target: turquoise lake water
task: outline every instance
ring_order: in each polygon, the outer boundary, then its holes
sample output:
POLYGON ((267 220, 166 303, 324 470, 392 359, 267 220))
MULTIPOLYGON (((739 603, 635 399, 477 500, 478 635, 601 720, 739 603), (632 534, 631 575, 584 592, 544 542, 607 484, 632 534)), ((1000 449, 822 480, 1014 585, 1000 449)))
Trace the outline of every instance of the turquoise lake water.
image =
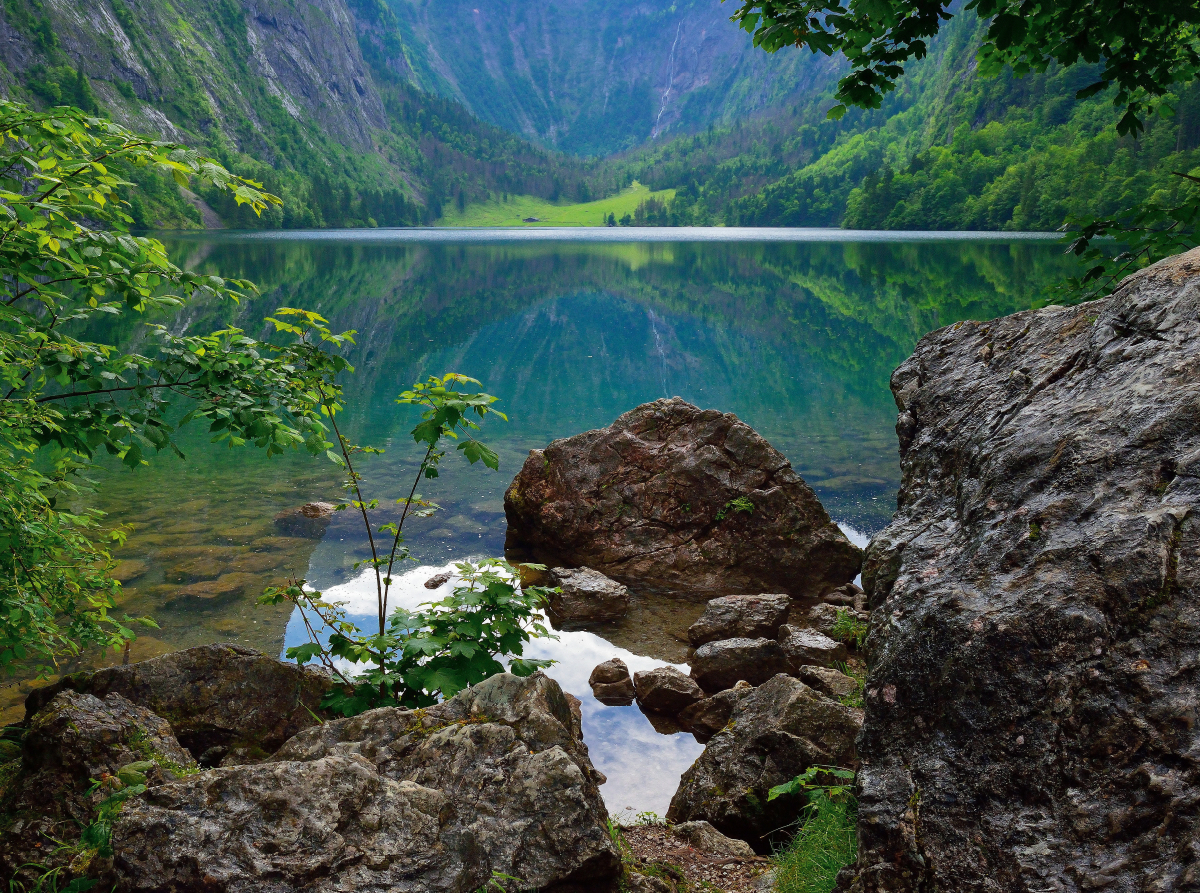
MULTIPOLYGON (((402 599, 414 603, 432 595, 421 583, 452 560, 502 553, 505 528, 501 496, 530 449, 609 422, 639 403, 670 395, 739 415, 785 454, 838 522, 860 543, 889 523, 900 477, 888 376, 926 332, 965 318, 985 319, 1055 302, 1051 287, 1073 268, 1057 242, 1008 235, 854 234, 832 230, 617 230, 419 230, 182 236, 167 239, 177 261, 194 269, 257 281, 262 294, 239 306, 197 304, 166 321, 174 331, 200 331, 231 324, 265 336, 263 318, 282 305, 323 313, 337 330, 357 329, 344 423, 352 439, 387 450, 364 466, 367 493, 389 503, 403 494, 419 456, 408 435, 415 418, 392 403, 397 393, 428 373, 460 372, 480 379, 511 420, 487 424, 482 436, 502 458, 498 474, 451 460, 423 492, 444 510, 410 527, 409 544, 417 561, 402 583, 402 599)), ((253 600, 264 584, 301 577, 371 614, 354 562, 364 556, 364 538, 347 513, 339 515, 319 543, 279 538, 270 521, 276 512, 305 502, 340 498, 334 466, 299 455, 276 459, 210 446, 200 431, 184 436, 188 464, 163 456, 138 472, 104 471, 97 503, 134 530, 121 554, 129 610, 154 614, 161 627, 138 644, 135 657, 211 641, 237 641, 275 652, 301 634, 285 611, 257 608, 253 600), (191 581, 179 567, 212 557, 225 569, 220 578, 191 581)), ((602 789, 609 809, 664 812, 681 773, 703 748, 694 738, 645 718, 636 707, 604 707, 590 697, 585 680, 593 664, 619 654, 635 669, 687 662, 683 632, 703 605, 641 598, 628 621, 540 644, 539 652, 560 662, 548 672, 583 701, 585 738, 596 766, 610 778, 602 789)))

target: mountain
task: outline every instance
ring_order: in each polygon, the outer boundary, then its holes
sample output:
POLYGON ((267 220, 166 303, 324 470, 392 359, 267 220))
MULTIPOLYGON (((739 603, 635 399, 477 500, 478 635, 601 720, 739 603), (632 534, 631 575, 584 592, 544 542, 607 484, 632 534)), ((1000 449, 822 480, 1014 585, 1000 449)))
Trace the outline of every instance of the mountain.
MULTIPOLYGON (((253 177, 284 198, 284 205, 258 219, 220 195, 200 189, 226 223, 241 226, 395 225, 428 222, 440 217, 442 205, 516 191, 551 198, 587 195, 584 165, 533 146, 499 128, 481 123, 455 103, 426 94, 413 85, 402 64, 397 20, 380 0, 6 0, 0 12, 0 86, 6 94, 44 105, 71 104, 104 113, 134 129, 207 149, 239 174, 253 177)), ((142 225, 197 225, 208 210, 195 197, 190 204, 169 184, 135 171, 140 190, 133 208, 142 225)))
POLYGON ((746 118, 832 83, 840 64, 805 52, 769 55, 754 48, 749 35, 729 20, 734 5, 714 0, 558 0, 552 3, 499 0, 388 0, 402 28, 405 69, 422 89, 458 101, 480 119, 547 146, 580 155, 600 155, 746 118))
POLYGON ((1112 215, 1138 202, 1172 203, 1186 183, 1175 172, 1195 172, 1200 163, 1200 86, 1194 83, 1176 92, 1174 117, 1152 118, 1140 139, 1118 136, 1111 92, 1079 101, 1076 92, 1096 79, 1090 66, 1056 67, 1018 79, 1009 70, 994 78, 979 77, 974 63, 984 26, 972 12, 957 14, 930 43, 929 57, 912 64, 879 110, 853 110, 839 121, 824 121, 824 111, 834 104, 830 86, 746 122, 637 149, 609 162, 618 178, 635 178, 655 189, 676 189, 676 203, 660 215, 659 222, 675 224, 714 222, 750 226, 840 226, 869 229, 1052 230, 1072 221, 1112 215))

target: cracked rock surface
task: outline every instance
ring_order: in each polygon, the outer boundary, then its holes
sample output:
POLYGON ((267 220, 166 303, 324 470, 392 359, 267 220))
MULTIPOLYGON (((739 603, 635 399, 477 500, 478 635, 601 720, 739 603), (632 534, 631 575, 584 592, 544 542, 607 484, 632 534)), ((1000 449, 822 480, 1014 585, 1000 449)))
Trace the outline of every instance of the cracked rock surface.
POLYGON ((849 885, 855 891, 1200 891, 1200 522, 1200 249, 1129 276, 1109 298, 1070 308, 1044 308, 984 323, 960 323, 928 335, 893 376, 903 470, 898 514, 869 547, 862 578, 873 611, 865 726, 861 737, 860 858, 849 885))
POLYGON ((504 496, 508 530, 506 552, 513 557, 554 565, 590 567, 637 590, 657 590, 699 597, 755 592, 819 595, 851 581, 858 572, 862 554, 837 528, 806 483, 775 448, 734 415, 701 409, 674 397, 645 404, 619 417, 611 426, 556 441, 530 455, 504 496))

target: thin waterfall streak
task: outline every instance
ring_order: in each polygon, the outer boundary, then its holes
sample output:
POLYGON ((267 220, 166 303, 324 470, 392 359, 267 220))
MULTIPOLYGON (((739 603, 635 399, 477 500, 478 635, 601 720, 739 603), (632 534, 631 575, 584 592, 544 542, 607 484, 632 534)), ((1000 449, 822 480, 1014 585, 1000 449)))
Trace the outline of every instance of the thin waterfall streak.
POLYGON ((659 134, 659 129, 661 118, 665 111, 666 106, 673 87, 674 68, 677 45, 681 35, 682 21, 677 26, 677 32, 673 42, 669 58, 668 74, 666 87, 661 97, 660 108, 652 134, 652 139, 656 139, 659 134))
POLYGON ((652 308, 648 313, 651 329, 654 337, 656 349, 660 358, 661 370, 660 374, 663 396, 669 398, 667 379, 667 362, 662 339, 656 325, 656 316, 652 308))

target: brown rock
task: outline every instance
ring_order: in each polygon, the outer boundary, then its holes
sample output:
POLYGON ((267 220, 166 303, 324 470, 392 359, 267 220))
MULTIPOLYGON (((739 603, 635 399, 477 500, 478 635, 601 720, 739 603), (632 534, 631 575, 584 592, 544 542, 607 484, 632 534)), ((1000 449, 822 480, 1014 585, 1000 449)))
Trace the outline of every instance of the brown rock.
POLYGON ((634 685, 636 690, 638 703, 646 711, 674 716, 691 704, 703 698, 703 693, 695 681, 673 667, 661 667, 656 669, 634 673, 634 685))
POLYGON ((299 507, 281 512, 275 516, 274 523, 279 532, 286 536, 318 539, 322 537, 330 522, 335 511, 334 504, 322 502, 312 502, 299 507))
POLYGON ((796 673, 797 677, 811 687, 832 698, 837 699, 846 698, 855 694, 859 688, 859 683, 853 678, 833 668, 809 665, 800 667, 796 673))
POLYGON ((779 673, 789 672, 791 668, 784 651, 778 642, 764 637, 756 639, 736 638, 707 643, 696 650, 691 662, 691 675, 705 692, 716 692, 731 688, 740 680, 745 680, 751 685, 759 685, 779 673))
POLYGON ((534 450, 504 496, 508 530, 506 549, 513 557, 530 557, 548 564, 590 567, 632 587, 714 595, 767 591, 801 594, 822 592, 854 579, 862 556, 833 523, 812 492, 779 452, 733 415, 698 408, 675 398, 642 405, 617 419, 612 426, 551 443, 545 450, 534 450))
POLYGON ((827 667, 847 659, 848 653, 845 644, 835 641, 815 630, 784 625, 780 628, 778 641, 792 670, 798 670, 801 666, 814 665, 827 667))
POLYGON ((627 705, 633 702, 636 695, 635 687, 627 666, 621 658, 613 658, 596 666, 590 675, 588 681, 594 696, 603 703, 611 705, 627 705))
MULTIPOLYGON (((807 619, 810 627, 828 637, 833 638, 833 632, 838 620, 839 606, 827 603, 819 603, 808 610, 807 619)), ((844 611, 851 610, 841 606, 840 610, 844 611)))
POLYGON ((442 572, 431 577, 424 582, 424 588, 429 589, 435 589, 439 588, 448 582, 454 575, 450 572, 442 572))
POLYGON ((616 620, 624 617, 628 610, 630 597, 627 587, 587 567, 572 568, 554 568, 549 572, 551 586, 562 590, 550 595, 550 608, 555 619, 562 621, 597 621, 616 620))
POLYGON ((709 600, 703 615, 687 630, 689 641, 696 647, 714 640, 736 638, 775 638, 780 626, 786 621, 791 604, 790 596, 775 594, 725 596, 709 600))

